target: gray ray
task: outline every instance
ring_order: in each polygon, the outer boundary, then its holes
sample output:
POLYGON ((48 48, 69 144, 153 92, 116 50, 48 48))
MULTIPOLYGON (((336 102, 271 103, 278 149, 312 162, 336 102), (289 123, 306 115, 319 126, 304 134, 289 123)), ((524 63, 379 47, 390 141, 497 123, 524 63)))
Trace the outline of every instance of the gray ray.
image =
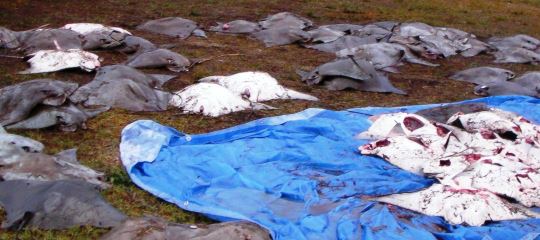
POLYGON ((260 30, 258 23, 248 21, 244 20, 235 20, 225 23, 220 23, 218 22, 216 26, 212 26, 209 30, 215 32, 225 33, 236 34, 247 34, 255 32, 260 30))
POLYGON ((519 84, 526 88, 536 90, 537 92, 540 91, 540 72, 536 71, 534 72, 528 72, 519 77, 514 80, 514 82, 519 84))
POLYGON ((393 29, 401 23, 394 21, 378 21, 380 22, 375 22, 371 23, 371 25, 375 25, 379 27, 383 28, 389 31, 393 31, 393 29))
POLYGON ((155 50, 149 51, 135 54, 129 57, 125 64, 126 65, 135 68, 158 68, 165 67, 170 70, 174 72, 178 72, 187 71, 192 64, 190 60, 180 54, 167 49, 157 49, 155 50))
POLYGON ((455 114, 460 112, 465 114, 484 111, 488 111, 489 107, 484 103, 463 103, 461 104, 451 104, 443 105, 432 108, 424 109, 416 112, 415 114, 419 115, 431 121, 442 123, 445 123, 451 117, 455 114))
POLYGON ((493 37, 489 39, 488 38, 488 43, 495 47, 499 49, 510 48, 522 48, 530 50, 534 50, 539 47, 540 47, 540 40, 531 36, 523 34, 519 34, 517 35, 506 37, 493 37))
POLYGON ((476 38, 476 36, 475 35, 458 29, 446 27, 435 27, 437 31, 435 35, 443 37, 451 41, 456 41, 465 39, 476 38))
POLYGON ((336 40, 331 42, 318 44, 314 45, 306 45, 305 47, 318 50, 323 52, 334 53, 344 49, 348 49, 355 48, 367 44, 376 43, 377 41, 376 37, 363 37, 351 36, 347 35, 341 37, 336 40))
POLYGON ((402 61, 429 66, 439 66, 438 64, 434 64, 423 60, 415 56, 406 46, 399 44, 389 43, 385 43, 381 42, 370 44, 362 45, 358 47, 349 49, 343 49, 335 54, 340 58, 345 58, 350 56, 354 56, 356 58, 363 59, 372 62, 374 66, 378 69, 385 69, 389 67, 398 66, 402 61))
POLYGON ((78 129, 86 129, 86 121, 91 118, 110 109, 108 106, 91 109, 87 109, 78 107, 72 104, 68 104, 63 106, 42 106, 34 110, 35 113, 26 119, 10 125, 5 126, 8 129, 38 129, 57 126, 63 131, 75 131, 78 129))
POLYGON ((538 64, 540 61, 540 54, 534 52, 530 50, 523 48, 506 48, 500 49, 494 53, 495 59, 496 57, 495 63, 525 63, 538 64))
POLYGON ((21 44, 21 50, 25 52, 25 54, 30 54, 36 52, 40 50, 53 50, 57 49, 55 42, 56 41, 61 49, 82 49, 83 43, 83 36, 76 32, 71 30, 65 29, 40 29, 36 30, 32 30, 24 32, 19 32, 18 34, 24 37, 19 37, 19 41, 21 44))
POLYGON ((84 50, 107 49, 117 47, 123 44, 124 39, 128 36, 132 36, 129 34, 113 30, 114 31, 108 31, 95 31, 88 33, 83 36, 83 42, 82 47, 84 50))
POLYGON ((116 226, 123 222, 127 217, 110 205, 101 197, 99 193, 93 185, 81 181, 65 180, 44 182, 38 181, 15 180, 0 182, 0 202, 7 213, 6 220, 2 223, 2 228, 14 230, 19 230, 25 228, 54 229, 65 229, 78 226, 86 225, 105 228, 116 226))
POLYGON ((377 71, 373 65, 367 61, 361 59, 347 58, 343 58, 322 65, 310 72, 297 71, 307 85, 322 84, 329 90, 338 90, 353 89, 374 92, 383 92, 401 94, 406 94, 405 92, 394 87, 390 82, 386 75, 377 71))
POLYGON ((37 105, 41 105, 60 106, 66 101, 67 97, 73 93, 77 88, 78 84, 49 79, 38 79, 34 80, 23 82, 0 89, 0 125, 7 125, 15 123, 25 119, 37 105))
POLYGON ((303 29, 313 26, 313 22, 308 19, 289 12, 281 12, 276 14, 270 15, 258 23, 264 29, 278 28, 282 28, 286 27, 288 28, 303 29))
POLYGON ((455 73, 449 77, 450 79, 468 82, 480 85, 499 82, 504 82, 514 78, 515 77, 515 73, 509 70, 499 68, 491 67, 479 67, 475 68, 472 68, 461 71, 455 73))
POLYGON ((362 25, 354 24, 328 24, 330 25, 325 25, 319 26, 322 28, 326 28, 337 31, 344 32, 349 34, 353 32, 352 31, 361 29, 365 26, 362 25))
POLYGON ((429 45, 432 48, 437 49, 437 52, 439 52, 446 58, 457 54, 463 51, 470 49, 472 46, 469 44, 467 44, 468 40, 469 39, 457 40, 452 41, 443 37, 435 35, 430 35, 426 36, 418 36, 419 40, 425 44, 429 45))
POLYGON ((540 97, 540 94, 538 90, 525 87, 519 84, 514 82, 509 81, 507 82, 491 83, 489 84, 479 85, 474 88, 474 94, 481 96, 488 96, 509 95, 520 95, 536 97, 540 97))
POLYGON ((361 37, 372 37, 378 40, 385 39, 387 39, 392 33, 391 31, 382 27, 378 26, 374 24, 367 24, 369 25, 365 25, 362 29, 353 30, 351 34, 351 35, 361 37))
POLYGON ((136 29, 145 31, 179 38, 184 39, 190 36, 194 30, 198 29, 197 23, 191 20, 178 17, 168 17, 164 18, 153 20, 148 21, 136 27, 138 28, 136 29))
POLYGON ((312 42, 316 42, 327 43, 332 42, 336 40, 345 35, 345 33, 341 31, 331 30, 333 29, 323 27, 319 27, 319 28, 312 30, 308 31, 312 40, 312 42))
POLYGON ((263 43, 268 47, 286 45, 298 42, 306 42, 310 40, 310 34, 300 29, 294 28, 286 27, 276 28, 267 29, 256 32, 250 35, 263 43))
POLYGON ((143 38, 135 36, 127 36, 123 39, 122 44, 119 49, 119 51, 126 53, 140 53, 152 51, 158 49, 156 45, 155 45, 151 42, 143 38))
POLYGON ((88 107, 93 106, 106 106, 134 111, 162 111, 167 109, 168 102, 171 96, 170 94, 158 89, 166 82, 175 76, 161 75, 156 76, 145 74, 131 67, 120 65, 111 65, 99 69, 94 79, 89 83, 79 88, 70 98, 72 102, 81 104, 88 107))
POLYGON ((431 35, 435 35, 437 31, 438 30, 434 27, 424 23, 418 22, 410 22, 406 23, 402 23, 394 28, 394 34, 395 34, 402 37, 414 37, 431 35))
POLYGON ((345 58, 343 59, 337 59, 333 61, 323 64, 319 66, 310 72, 300 74, 302 78, 302 81, 306 82, 309 85, 319 84, 324 79, 328 77, 344 77, 359 80, 368 80, 371 76, 362 69, 358 68, 354 62, 351 59, 345 58))
POLYGON ((468 42, 471 46, 471 48, 467 49, 459 54, 465 57, 472 57, 480 54, 486 52, 493 51, 494 47, 477 39, 473 38, 470 38, 468 42))

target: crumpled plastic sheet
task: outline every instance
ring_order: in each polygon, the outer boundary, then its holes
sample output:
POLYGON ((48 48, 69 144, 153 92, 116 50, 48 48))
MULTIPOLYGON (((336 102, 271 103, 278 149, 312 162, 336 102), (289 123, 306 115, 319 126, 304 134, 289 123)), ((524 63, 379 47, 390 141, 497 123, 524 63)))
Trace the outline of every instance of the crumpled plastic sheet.
MULTIPOLYGON (((425 215, 395 206, 370 201, 371 196, 417 191, 431 185, 434 181, 402 170, 376 157, 363 156, 356 149, 367 141, 355 139, 355 135, 367 129, 371 123, 367 117, 384 113, 405 111, 412 112, 441 105, 441 104, 388 108, 358 108, 341 111, 310 109, 294 114, 262 119, 211 133, 196 135, 187 135, 149 120, 136 121, 125 127, 120 148, 121 158, 133 182, 149 192, 186 210, 198 212, 218 221, 243 220, 254 222, 268 229, 274 239, 511 239, 540 239, 540 219, 492 222, 480 227, 447 224, 443 218, 425 215)), ((518 96, 501 96, 473 100, 465 102, 484 102, 490 106, 520 114, 536 123, 540 122, 540 99, 518 96)))

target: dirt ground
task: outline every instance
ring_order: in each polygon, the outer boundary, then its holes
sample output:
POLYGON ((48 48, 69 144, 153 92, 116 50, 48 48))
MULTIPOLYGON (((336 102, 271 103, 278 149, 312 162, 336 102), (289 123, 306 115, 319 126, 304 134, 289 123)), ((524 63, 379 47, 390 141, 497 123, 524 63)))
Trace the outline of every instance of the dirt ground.
MULTIPOLYGON (((295 1, 273 0, 262 1, 248 0, 220 0, 177 1, 159 0, 142 1, 136 0, 104 0, 82 1, 54 0, 0 0, 0 25, 15 30, 24 30, 48 24, 49 27, 59 27, 67 23, 93 22, 126 28, 136 35, 146 38, 158 44, 176 44, 173 50, 191 58, 204 58, 228 54, 241 54, 236 56, 219 57, 195 67, 189 72, 180 74, 166 85, 167 90, 178 90, 194 82, 199 78, 211 75, 223 75, 252 70, 266 71, 275 77, 285 86, 314 95, 319 98, 320 102, 294 101, 272 101, 267 104, 279 109, 254 112, 239 112, 216 118, 180 114, 178 110, 155 113, 136 113, 120 110, 113 110, 100 115, 87 123, 88 129, 66 134, 55 129, 15 132, 44 142, 48 153, 53 153, 70 148, 78 148, 79 159, 82 163, 105 173, 112 187, 103 192, 104 197, 113 205, 130 216, 159 215, 171 221, 183 223, 206 223, 211 221, 200 215, 184 211, 173 205, 160 200, 133 185, 121 165, 118 150, 120 132, 124 126, 137 119, 151 119, 190 134, 203 133, 225 128, 260 118, 297 112, 309 108, 322 108, 338 110, 366 106, 391 106, 449 102, 474 98, 471 84, 449 80, 447 76, 452 72, 476 66, 495 66, 510 69, 519 74, 527 71, 540 70, 538 66, 528 65, 492 64, 493 56, 485 55, 472 58, 456 57, 435 61, 442 65, 436 68, 409 64, 400 68, 400 73, 390 75, 390 79, 395 86, 408 92, 408 96, 350 91, 331 92, 319 87, 305 86, 295 73, 296 69, 309 70, 333 58, 332 54, 325 54, 296 45, 267 48, 261 43, 247 37, 208 33, 208 39, 191 37, 185 41, 136 31, 135 26, 148 20, 172 16, 177 16, 191 19, 207 27, 218 21, 241 19, 257 21, 268 15, 282 11, 290 11, 312 19, 316 24, 341 23, 364 23, 387 20, 406 21, 419 21, 438 26, 454 27, 476 34, 480 39, 522 33, 540 37, 540 0, 457 0, 453 1, 433 0, 307 0, 295 1)), ((83 84, 93 79, 93 74, 72 70, 48 74, 18 75, 17 72, 25 69, 27 64, 17 59, 0 57, 0 87, 31 79, 42 78, 62 79, 83 84)), ((62 231, 27 230, 19 232, 0 232, 0 239, 95 239, 109 230, 87 227, 80 227, 62 231)), ((113 51, 99 51, 95 52, 105 59, 104 65, 124 62, 127 56, 113 51)), ((144 72, 170 74, 165 70, 154 70, 144 72)), ((0 54, 13 54, 1 49, 0 54)))

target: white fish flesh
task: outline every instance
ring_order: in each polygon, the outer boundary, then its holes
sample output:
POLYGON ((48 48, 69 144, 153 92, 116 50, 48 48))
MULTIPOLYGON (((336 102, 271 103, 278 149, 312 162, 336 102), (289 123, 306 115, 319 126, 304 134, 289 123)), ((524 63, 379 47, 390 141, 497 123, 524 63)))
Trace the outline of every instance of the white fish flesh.
POLYGON ((68 50, 40 50, 30 55, 31 57, 27 62, 32 66, 24 71, 18 73, 23 74, 27 74, 40 73, 53 72, 65 69, 74 68, 80 68, 89 72, 94 70, 101 65, 99 58, 96 54, 77 49, 70 49, 68 50))
POLYGON ((225 87, 237 95, 250 100, 252 102, 259 102, 277 99, 297 99, 313 101, 319 101, 316 97, 289 89, 286 88, 279 84, 278 81, 269 74, 264 72, 243 72, 227 76, 211 76, 200 79, 199 82, 213 82, 225 87))
POLYGON ((440 184, 433 184, 431 187, 417 192, 390 195, 377 198, 375 200, 396 205, 432 216, 442 216, 448 221, 453 224, 467 224, 471 226, 481 226, 487 221, 495 221, 525 219, 532 217, 540 217, 539 214, 517 205, 511 204, 488 191, 463 189, 456 189, 440 184))
POLYGON ((67 24, 62 27, 62 29, 68 29, 74 31, 83 35, 85 35, 92 32, 99 31, 103 31, 110 32, 115 31, 123 33, 130 35, 132 35, 130 32, 124 29, 117 27, 109 27, 101 24, 93 23, 74 23, 70 24, 67 24))
POLYGON ((180 91, 176 92, 170 100, 169 105, 182 109, 184 113, 202 114, 206 116, 216 117, 234 112, 252 109, 272 109, 268 105, 252 103, 243 99, 226 88, 220 85, 212 83, 198 83, 187 87, 180 91))
POLYGON ((539 168, 530 166, 498 155, 480 158, 461 173, 452 178, 450 182, 461 188, 482 189, 500 195, 512 198, 523 205, 529 207, 540 206, 540 190, 539 185, 540 179, 539 168))
POLYGON ((490 220, 505 220, 526 218, 535 215, 524 207, 540 207, 540 201, 540 135, 539 126, 522 117, 512 113, 496 109, 491 110, 466 114, 458 113, 448 119, 448 125, 429 121, 415 114, 400 113, 386 114, 375 117, 372 126, 359 136, 370 139, 380 139, 359 147, 362 154, 376 155, 401 168, 417 174, 435 178, 441 183, 416 193, 397 194, 376 199, 434 216, 442 216, 453 224, 465 223, 476 226, 490 220), (520 205, 509 204, 502 197, 514 199, 520 205))

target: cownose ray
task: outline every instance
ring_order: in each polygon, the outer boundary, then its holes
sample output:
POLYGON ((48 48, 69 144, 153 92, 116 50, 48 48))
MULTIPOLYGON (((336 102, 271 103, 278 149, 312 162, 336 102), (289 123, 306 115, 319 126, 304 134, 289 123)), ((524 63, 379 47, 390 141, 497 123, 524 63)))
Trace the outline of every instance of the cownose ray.
POLYGON ((136 53, 140 53, 149 52, 158 49, 158 47, 153 43, 148 40, 141 37, 135 36, 126 36, 123 40, 121 45, 118 50, 122 52, 127 54, 136 53))
POLYGON ((56 126, 62 131, 71 132, 75 131, 78 129, 86 129, 86 121, 110 109, 108 106, 104 106, 93 108, 84 108, 70 103, 60 106, 40 106, 35 109, 34 110, 32 115, 26 119, 16 123, 6 126, 7 129, 38 129, 56 126))
POLYGON ((530 50, 534 50, 540 47, 540 40, 531 36, 523 34, 519 34, 514 36, 504 37, 494 37, 490 38, 487 42, 491 45, 500 50, 507 48, 522 48, 530 50))
POLYGON ((396 72, 392 67, 399 66, 404 61, 412 63, 435 67, 440 65, 431 63, 417 57, 404 45, 391 43, 380 42, 378 43, 366 44, 354 48, 346 49, 336 52, 336 56, 339 58, 347 58, 351 56, 372 62, 377 69, 386 70, 390 72, 396 72))
POLYGON ((129 57, 127 61, 123 64, 135 68, 158 68, 165 67, 171 71, 178 72, 187 71, 193 64, 189 59, 185 57, 180 54, 167 49, 159 48, 161 49, 157 49, 148 51, 135 54, 129 57))
POLYGON ((259 22, 259 25, 264 29, 279 28, 288 27, 286 28, 303 29, 313 26, 313 22, 308 19, 289 12, 281 12, 268 16, 259 22))
POLYGON ((264 43, 268 47, 286 45, 298 42, 305 42, 310 41, 311 37, 309 33, 302 30, 303 29, 288 27, 287 25, 282 27, 278 27, 267 29, 252 33, 250 36, 264 43))
POLYGON ((507 81, 516 77, 515 73, 509 70, 500 68, 492 67, 475 67, 477 68, 472 68, 460 71, 453 74, 448 78, 455 80, 468 82, 473 83, 479 85, 507 81))
POLYGON ((163 84, 176 76, 168 75, 156 75, 146 74, 128 66, 120 65, 111 65, 99 69, 95 77, 92 81, 81 87, 74 93, 70 97, 70 101, 76 104, 80 104, 85 107, 94 107, 105 106, 133 111, 163 111, 167 109, 167 104, 170 98, 170 93, 160 90, 163 84))
POLYGON ((313 43, 327 43, 332 42, 336 40, 345 35, 345 32, 339 31, 324 27, 319 27, 319 28, 308 31, 308 32, 313 43))
POLYGON ((496 82, 482 84, 475 87, 474 93, 481 96, 513 95, 522 95, 536 97, 540 97, 540 72, 528 72, 521 76, 516 78, 512 81, 496 82))
POLYGON ((340 37, 334 41, 323 43, 312 45, 305 45, 305 47, 323 52, 334 53, 344 49, 350 49, 354 48, 359 47, 366 44, 376 43, 378 40, 374 37, 362 37, 346 35, 340 37))
POLYGON ((218 22, 216 26, 209 27, 209 31, 224 33, 233 34, 249 34, 260 30, 260 26, 257 23, 244 20, 235 20, 225 23, 218 22))
POLYGON ((314 101, 318 100, 316 97, 286 88, 279 84, 277 80, 269 74, 265 72, 242 72, 226 76, 210 76, 198 80, 198 82, 209 82, 216 83, 227 88, 237 95, 247 99, 252 102, 259 102, 277 99, 296 99, 314 101))
POLYGON ((20 49, 26 54, 31 54, 41 50, 71 49, 82 49, 83 45, 84 36, 74 31, 67 29, 36 29, 32 30, 26 31, 16 33, 21 45, 20 49))
POLYGON ((29 81, 23 82, 0 89, 0 125, 8 125, 16 123, 27 118, 37 105, 59 106, 65 103, 67 98, 78 88, 78 84, 49 79, 36 79, 29 81))
POLYGON ((153 33, 161 34, 173 37, 177 37, 181 39, 185 39, 191 35, 194 31, 198 29, 197 23, 191 20, 178 17, 169 17, 153 20, 148 21, 138 26, 137 25, 137 29, 153 33))
POLYGON ((90 184, 83 181, 73 180, 43 181, 12 180, 0 182, 0 203, 6 212, 6 217, 1 228, 13 230, 20 230, 26 228, 51 229, 65 229, 80 226, 88 225, 103 228, 113 227, 121 224, 127 217, 117 209, 113 207, 102 198, 95 185, 90 184))
POLYGON ((521 63, 528 64, 526 63, 537 65, 540 61, 540 54, 530 50, 523 48, 514 47, 512 48, 508 48, 500 49, 493 54, 496 58, 494 62, 497 63, 521 63))
POLYGON ((310 72, 298 71, 297 72, 301 77, 303 81, 309 85, 322 84, 331 90, 337 90, 354 89, 364 91, 388 93, 405 94, 405 92, 394 87, 390 82, 386 75, 377 71, 373 65, 367 61, 362 59, 355 59, 354 57, 337 59, 331 62, 321 65, 310 72))

